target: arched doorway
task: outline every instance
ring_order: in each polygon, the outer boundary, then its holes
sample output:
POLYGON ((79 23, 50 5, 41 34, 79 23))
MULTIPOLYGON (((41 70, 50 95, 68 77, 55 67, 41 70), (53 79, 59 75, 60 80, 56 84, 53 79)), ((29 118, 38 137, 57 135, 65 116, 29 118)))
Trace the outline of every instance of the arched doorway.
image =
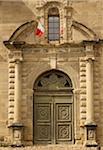
POLYGON ((74 139, 74 129, 73 122, 74 118, 73 114, 73 94, 72 89, 73 91, 72 83, 70 79, 67 75, 60 71, 55 70, 51 70, 41 75, 36 81, 34 85, 34 103, 33 120, 34 140, 34 144, 50 144, 69 143, 73 143, 74 139))

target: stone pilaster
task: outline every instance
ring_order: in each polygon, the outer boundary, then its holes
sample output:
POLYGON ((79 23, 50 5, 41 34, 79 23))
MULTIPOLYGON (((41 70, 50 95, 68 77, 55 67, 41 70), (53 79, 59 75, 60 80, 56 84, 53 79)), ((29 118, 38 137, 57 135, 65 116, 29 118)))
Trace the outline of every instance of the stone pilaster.
POLYGON ((66 11, 66 17, 65 15, 66 19, 66 34, 67 40, 66 38, 67 41, 65 42, 71 42, 72 40, 72 20, 73 8, 70 6, 72 5, 71 0, 68 1, 68 0, 67 1, 67 6, 65 7, 66 11))
POLYGON ((75 89, 73 90, 74 100, 74 111, 75 109, 74 116, 75 116, 74 121, 74 131, 75 135, 74 133, 75 137, 75 144, 81 144, 80 131, 80 117, 81 116, 77 115, 79 111, 80 107, 80 99, 79 101, 80 97, 79 99, 80 95, 80 89, 75 89))
POLYGON ((80 59, 80 125, 83 129, 86 117, 86 64, 85 59, 86 58, 82 57, 80 59))
POLYGON ((14 51, 14 55, 13 58, 15 65, 15 83, 14 88, 15 86, 14 90, 15 88, 14 93, 14 119, 13 123, 8 127, 11 129, 12 133, 12 141, 11 145, 14 146, 20 146, 24 145, 22 143, 22 132, 23 126, 21 122, 20 116, 20 112, 21 108, 20 109, 21 97, 21 67, 22 55, 21 51, 14 51))
POLYGON ((94 98, 93 95, 94 97, 93 86, 93 62, 95 59, 94 60, 93 44, 91 43, 87 43, 86 48, 86 116, 85 129, 86 127, 85 133, 85 137, 86 137, 85 141, 85 145, 88 146, 97 146, 96 139, 96 126, 97 126, 94 120, 94 104, 93 106, 94 102, 94 98))
POLYGON ((10 59, 10 55, 9 57, 8 60, 9 58, 8 63, 8 125, 11 125, 14 118, 14 101, 15 87, 15 63, 10 59))

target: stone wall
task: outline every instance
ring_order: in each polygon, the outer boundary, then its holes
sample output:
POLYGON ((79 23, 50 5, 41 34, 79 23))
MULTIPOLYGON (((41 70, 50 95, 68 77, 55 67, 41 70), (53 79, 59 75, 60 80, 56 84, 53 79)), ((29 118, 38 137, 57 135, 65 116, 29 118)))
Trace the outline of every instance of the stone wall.
POLYGON ((98 126, 99 130, 100 128, 99 133, 99 137, 101 145, 103 145, 103 91, 102 93, 103 89, 103 68, 102 70, 103 66, 103 48, 101 48, 101 51, 100 56, 101 56, 99 61, 99 65, 100 71, 99 72, 100 76, 99 81, 99 88, 100 92, 99 90, 100 98, 101 99, 98 99, 100 106, 100 111, 99 109, 100 115, 98 117, 99 121, 98 126))
POLYGON ((8 72, 8 67, 6 66, 8 66, 7 62, 2 62, 4 61, 0 62, 0 111, 1 109, 0 116, 0 140, 3 141, 5 141, 3 140, 7 138, 6 137, 8 134, 7 126, 8 120, 7 122, 8 118, 7 120, 8 116, 8 104, 7 106, 8 100, 8 74, 7 76, 8 72))

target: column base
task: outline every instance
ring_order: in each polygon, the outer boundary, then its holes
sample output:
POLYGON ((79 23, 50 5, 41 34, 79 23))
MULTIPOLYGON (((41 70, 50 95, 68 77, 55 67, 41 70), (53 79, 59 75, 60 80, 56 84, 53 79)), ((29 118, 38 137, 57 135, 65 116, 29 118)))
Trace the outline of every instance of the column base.
POLYGON ((93 122, 91 123, 86 123, 85 126, 85 132, 86 130, 85 135, 85 141, 84 145, 88 147, 97 147, 98 145, 96 141, 96 129, 97 125, 93 122))
POLYGON ((99 145, 94 141, 86 141, 86 143, 84 145, 87 147, 97 147, 99 145))
POLYGON ((18 123, 14 123, 8 127, 12 130, 12 141, 11 146, 14 147, 19 147, 23 146, 22 139, 23 135, 22 137, 22 131, 24 126, 22 125, 24 124, 18 123))

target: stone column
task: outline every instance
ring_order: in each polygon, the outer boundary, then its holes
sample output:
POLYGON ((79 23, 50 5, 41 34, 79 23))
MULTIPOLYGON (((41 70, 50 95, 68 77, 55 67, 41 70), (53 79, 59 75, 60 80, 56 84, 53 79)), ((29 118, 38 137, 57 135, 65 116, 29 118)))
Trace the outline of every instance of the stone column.
POLYGON ((22 63, 18 60, 16 61, 15 62, 15 96, 14 109, 14 122, 17 123, 20 121, 20 117, 19 119, 20 115, 20 111, 19 108, 20 110, 20 105, 21 91, 21 78, 20 67, 20 63, 22 63))
POLYGON ((15 70, 15 89, 14 104, 14 120, 12 125, 10 125, 10 127, 12 130, 12 141, 11 145, 17 147, 19 147, 23 145, 22 142, 22 132, 23 126, 21 122, 20 115, 21 105, 20 107, 21 101, 21 60, 22 62, 21 52, 19 51, 14 53, 15 70))
POLYGON ((87 123, 91 124, 94 123, 94 119, 93 104, 93 60, 95 59, 91 58, 87 58, 86 63, 86 92, 87 106, 87 110, 86 114, 87 112, 86 119, 86 123, 89 124, 87 123))
POLYGON ((97 126, 94 120, 94 99, 93 95, 94 97, 93 88, 93 65, 94 57, 93 46, 90 42, 88 46, 87 44, 86 51, 86 56, 87 54, 86 59, 86 120, 85 125, 86 131, 85 129, 86 133, 85 131, 86 135, 85 133, 86 138, 85 141, 85 145, 91 147, 89 146, 95 147, 93 146, 97 146, 96 139, 96 126, 97 126))

